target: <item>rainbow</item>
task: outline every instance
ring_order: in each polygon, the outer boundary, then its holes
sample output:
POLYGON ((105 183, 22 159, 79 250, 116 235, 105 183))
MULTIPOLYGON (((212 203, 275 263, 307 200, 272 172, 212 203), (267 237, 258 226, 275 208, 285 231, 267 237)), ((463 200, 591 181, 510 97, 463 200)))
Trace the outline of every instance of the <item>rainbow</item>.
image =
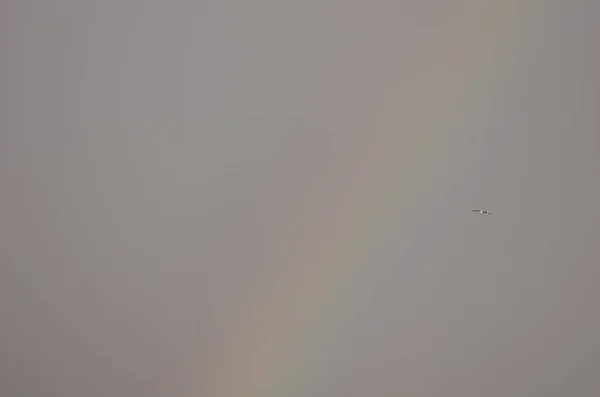
MULTIPOLYGON (((288 272, 274 277, 269 289, 259 291, 235 313, 219 344, 209 356, 196 357, 196 362, 211 363, 212 371, 196 373, 192 369, 180 395, 193 397, 280 397, 302 392, 314 374, 325 372, 322 357, 342 326, 350 322, 357 309, 369 304, 369 291, 356 294, 356 285, 366 277, 384 277, 385 269, 372 266, 378 251, 390 234, 394 223, 413 216, 407 208, 414 206, 444 159, 449 145, 454 145, 451 131, 462 126, 487 90, 493 90, 510 66, 506 60, 513 59, 521 41, 532 2, 509 1, 473 3, 476 11, 469 11, 469 17, 478 22, 472 26, 456 24, 456 32, 442 37, 432 34, 424 39, 412 60, 402 65, 402 75, 413 75, 411 81, 401 80, 396 76, 379 76, 374 79, 375 93, 362 113, 360 121, 339 145, 327 165, 327 170, 301 201, 301 207, 290 227, 291 231, 273 245, 287 248, 275 250, 268 260, 279 264, 288 272)), ((455 21, 457 11, 438 12, 439 26, 448 26, 448 19, 455 21)))

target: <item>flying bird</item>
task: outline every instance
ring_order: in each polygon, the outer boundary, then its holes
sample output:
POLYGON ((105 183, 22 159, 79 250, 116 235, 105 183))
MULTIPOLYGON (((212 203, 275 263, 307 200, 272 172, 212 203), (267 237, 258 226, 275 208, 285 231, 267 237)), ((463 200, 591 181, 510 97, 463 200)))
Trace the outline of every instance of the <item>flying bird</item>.
POLYGON ((478 214, 491 215, 491 213, 485 210, 479 209, 474 209, 471 211, 476 212, 480 213, 478 214))

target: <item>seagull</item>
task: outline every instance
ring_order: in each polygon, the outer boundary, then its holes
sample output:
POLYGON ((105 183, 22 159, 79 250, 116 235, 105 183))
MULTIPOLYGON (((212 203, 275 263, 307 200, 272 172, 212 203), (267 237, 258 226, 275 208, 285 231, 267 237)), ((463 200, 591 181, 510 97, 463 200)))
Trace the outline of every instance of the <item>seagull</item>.
POLYGON ((474 212, 478 212, 480 214, 491 215, 491 213, 485 210, 479 209, 475 209, 471 210, 474 212))

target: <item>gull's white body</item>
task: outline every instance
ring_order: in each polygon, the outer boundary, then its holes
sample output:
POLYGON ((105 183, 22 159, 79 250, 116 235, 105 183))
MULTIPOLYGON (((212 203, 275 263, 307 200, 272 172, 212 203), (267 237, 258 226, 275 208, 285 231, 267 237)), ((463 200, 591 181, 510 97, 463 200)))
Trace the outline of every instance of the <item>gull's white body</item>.
POLYGON ((474 209, 471 211, 476 212, 477 212, 481 214, 487 215, 491 215, 491 213, 485 210, 479 209, 474 209))

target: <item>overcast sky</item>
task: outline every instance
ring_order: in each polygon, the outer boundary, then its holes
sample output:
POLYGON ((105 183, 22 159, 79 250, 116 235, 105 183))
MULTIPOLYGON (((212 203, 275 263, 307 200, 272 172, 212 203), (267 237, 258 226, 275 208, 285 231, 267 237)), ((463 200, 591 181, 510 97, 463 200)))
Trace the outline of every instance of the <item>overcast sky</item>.
POLYGON ((235 0, 2 0, 0 12, 0 395, 14 397, 362 397, 366 396, 441 397, 595 397, 600 395, 600 136, 598 113, 600 106, 600 2, 593 0, 441 0, 437 1, 235 0), (492 217, 472 213, 479 207, 490 210, 492 217))

